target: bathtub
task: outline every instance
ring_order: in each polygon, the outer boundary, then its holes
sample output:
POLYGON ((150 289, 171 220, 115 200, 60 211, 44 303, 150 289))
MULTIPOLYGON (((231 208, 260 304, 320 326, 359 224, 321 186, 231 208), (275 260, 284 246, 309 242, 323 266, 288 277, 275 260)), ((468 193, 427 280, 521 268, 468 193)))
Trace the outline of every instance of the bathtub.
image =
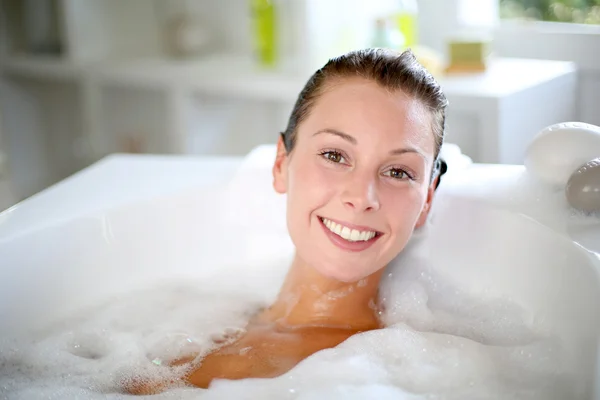
MULTIPOLYGON (((10 209, 0 215, 0 337, 19 335, 42 327, 109 296, 167 280, 208 279, 223 265, 243 259, 249 264, 258 265, 265 260, 292 254, 292 247, 284 226, 284 198, 271 192, 268 163, 243 176, 247 191, 232 187, 243 161, 239 158, 201 158, 113 155, 10 209)), ((436 196, 429 225, 415 236, 416 247, 421 236, 428 236, 426 251, 435 264, 443 265, 443 272, 475 296, 500 296, 525 306, 548 328, 560 332, 572 349, 572 363, 583 398, 599 396, 598 340, 600 311, 600 227, 596 221, 572 216, 557 193, 548 193, 527 180, 523 166, 480 165, 475 164, 445 176, 436 196)), ((284 267, 272 274, 284 276, 284 267)))

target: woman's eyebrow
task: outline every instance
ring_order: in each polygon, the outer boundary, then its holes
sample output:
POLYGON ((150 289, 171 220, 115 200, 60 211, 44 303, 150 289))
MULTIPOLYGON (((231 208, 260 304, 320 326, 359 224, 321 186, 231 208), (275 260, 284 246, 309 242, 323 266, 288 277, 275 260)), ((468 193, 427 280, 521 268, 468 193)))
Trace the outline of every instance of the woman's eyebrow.
POLYGON ((338 136, 354 145, 358 144, 357 143, 357 140, 353 137, 350 135, 335 129, 325 128, 327 129, 324 129, 320 130, 313 134, 313 136, 318 136, 316 135, 327 133, 325 134, 330 134, 338 136))
POLYGON ((409 153, 415 153, 423 157, 424 158, 426 158, 426 155, 421 151, 415 148, 409 147, 408 148, 404 148, 394 149, 390 151, 391 156, 392 155, 399 155, 409 153))
MULTIPOLYGON (((357 145, 357 140, 352 136, 339 130, 328 128, 317 131, 313 135, 313 137, 322 134, 331 134, 340 137, 354 145, 357 145)), ((419 155, 424 158, 427 156, 421 151, 415 148, 408 147, 406 148, 402 148, 394 149, 390 151, 390 155, 400 155, 408 153, 415 153, 419 155)))

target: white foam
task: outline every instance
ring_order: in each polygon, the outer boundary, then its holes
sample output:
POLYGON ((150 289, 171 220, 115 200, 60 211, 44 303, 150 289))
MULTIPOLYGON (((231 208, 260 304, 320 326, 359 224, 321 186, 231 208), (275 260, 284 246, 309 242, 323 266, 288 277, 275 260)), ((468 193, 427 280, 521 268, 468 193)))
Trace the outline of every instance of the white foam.
MULTIPOLYGON (((402 263, 390 266, 382 285, 381 296, 386 309, 382 316, 390 327, 357 335, 337 347, 316 353, 279 378, 232 381, 215 381, 209 391, 193 388, 171 389, 155 398, 261 398, 268 399, 367 398, 414 399, 442 397, 448 399, 480 398, 491 399, 517 398, 532 399, 554 399, 577 398, 578 393, 559 337, 540 329, 527 311, 505 299, 474 297, 438 272, 418 251, 409 249, 402 263)), ((120 398, 120 383, 134 377, 169 376, 169 368, 153 364, 153 360, 174 359, 188 352, 207 351, 211 348, 213 335, 244 327, 248 317, 273 299, 283 275, 268 279, 243 279, 250 271, 241 266, 225 268, 209 282, 174 282, 113 298, 26 337, 4 338, 0 344, 0 389, 10 394, 10 399, 87 398, 93 399, 120 398)), ((267 266, 254 272, 259 274, 278 269, 267 266)))
POLYGON ((564 187, 555 187, 544 183, 535 178, 522 166, 513 166, 497 165, 484 168, 475 168, 459 174, 454 174, 441 178, 445 185, 440 187, 463 197, 474 198, 505 209, 527 214, 531 218, 537 220, 554 229, 559 230, 568 224, 597 226, 600 222, 600 213, 587 213, 575 209, 568 204, 565 193, 564 187))

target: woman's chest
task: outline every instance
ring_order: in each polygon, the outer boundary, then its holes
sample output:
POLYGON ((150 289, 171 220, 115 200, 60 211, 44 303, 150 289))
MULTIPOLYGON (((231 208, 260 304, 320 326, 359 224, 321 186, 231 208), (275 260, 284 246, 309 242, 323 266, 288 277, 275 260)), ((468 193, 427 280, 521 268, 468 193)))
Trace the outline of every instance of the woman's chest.
POLYGON ((188 377, 188 382, 196 386, 206 388, 213 379, 239 379, 255 377, 262 378, 276 377, 288 371, 304 359, 318 351, 336 346, 357 332, 356 331, 341 329, 315 328, 309 328, 283 332, 275 330, 270 327, 259 326, 248 329, 246 333, 235 342, 225 346, 207 355, 198 367, 188 377))

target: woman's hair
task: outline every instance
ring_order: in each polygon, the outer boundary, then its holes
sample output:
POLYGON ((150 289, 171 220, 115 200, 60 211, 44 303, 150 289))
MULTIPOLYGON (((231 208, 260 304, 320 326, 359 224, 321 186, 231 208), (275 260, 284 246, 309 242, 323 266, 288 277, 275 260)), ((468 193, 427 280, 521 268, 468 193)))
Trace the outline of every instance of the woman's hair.
POLYGON ((422 102, 430 112, 432 117, 432 127, 435 143, 434 161, 438 157, 443 140, 445 128, 445 109, 448 103, 446 98, 441 88, 430 73, 419 63, 411 51, 407 50, 401 53, 385 49, 365 49, 350 52, 330 60, 321 68, 312 75, 299 95, 289 119, 287 128, 282 134, 285 147, 288 154, 294 148, 297 128, 307 117, 319 96, 324 92, 328 83, 345 78, 359 77, 376 82, 382 87, 391 91, 400 90, 422 102))

